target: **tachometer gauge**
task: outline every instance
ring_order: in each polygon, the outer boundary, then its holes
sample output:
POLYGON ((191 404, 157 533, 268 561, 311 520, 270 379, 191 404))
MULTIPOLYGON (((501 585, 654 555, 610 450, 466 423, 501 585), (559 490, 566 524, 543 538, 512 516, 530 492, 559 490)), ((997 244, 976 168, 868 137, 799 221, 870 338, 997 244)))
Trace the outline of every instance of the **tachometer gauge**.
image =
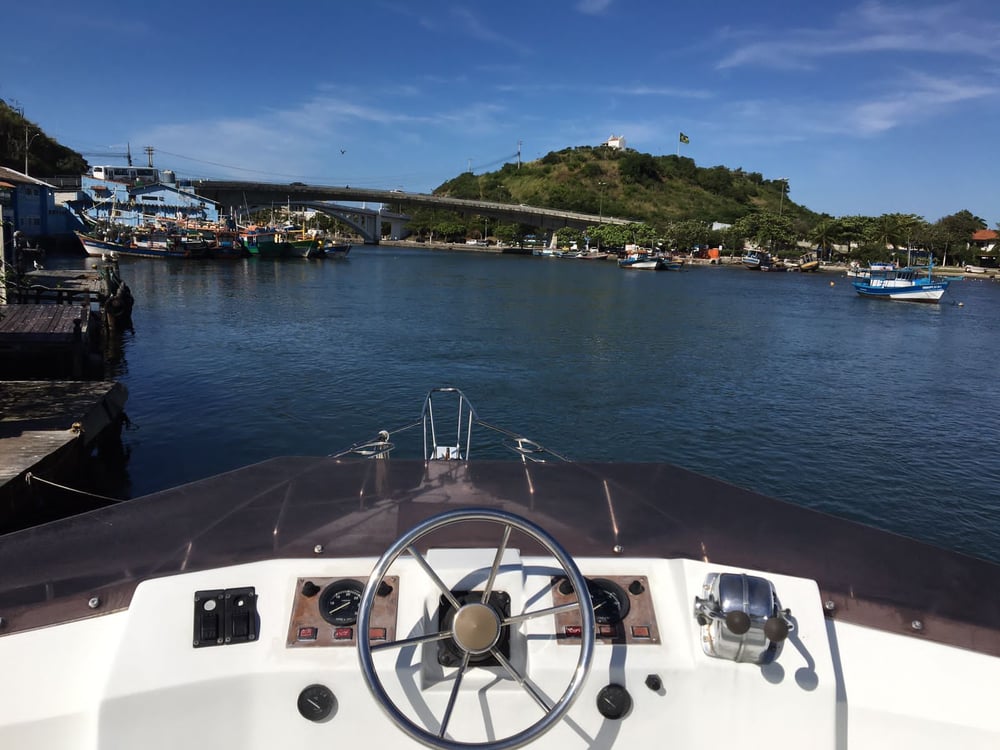
POLYGON ((628 614, 630 607, 630 598, 626 591, 616 583, 610 580, 602 578, 588 579, 588 587, 594 612, 595 622, 599 625, 613 625, 622 621, 628 614))
POLYGON ((318 600, 319 611, 324 620, 335 626, 348 626, 356 624, 363 586, 361 582, 351 579, 341 579, 330 584, 324 589, 318 600))

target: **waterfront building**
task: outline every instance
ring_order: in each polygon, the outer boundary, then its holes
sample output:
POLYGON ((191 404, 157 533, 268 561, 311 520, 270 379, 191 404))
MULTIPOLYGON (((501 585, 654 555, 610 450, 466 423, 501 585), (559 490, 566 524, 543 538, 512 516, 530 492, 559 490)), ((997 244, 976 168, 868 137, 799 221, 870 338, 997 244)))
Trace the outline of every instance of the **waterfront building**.
POLYGON ((213 224, 219 221, 218 204, 193 192, 175 181, 171 172, 159 173, 159 182, 137 181, 133 183, 84 175, 80 179, 80 190, 65 198, 65 204, 72 213, 85 223, 106 222, 135 227, 156 223, 171 222, 189 222, 213 224))
POLYGON ((54 197, 55 189, 51 184, 29 176, 16 170, 0 166, 0 211, 5 233, 5 239, 9 242, 14 231, 20 231, 24 237, 33 238, 66 231, 61 209, 57 208, 54 197))

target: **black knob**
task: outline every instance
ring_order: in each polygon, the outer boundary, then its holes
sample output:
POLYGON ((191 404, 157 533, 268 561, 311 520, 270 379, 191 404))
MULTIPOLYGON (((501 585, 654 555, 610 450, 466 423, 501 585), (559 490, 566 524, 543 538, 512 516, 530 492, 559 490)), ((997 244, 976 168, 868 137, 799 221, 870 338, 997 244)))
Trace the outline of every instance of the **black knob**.
POLYGON ((651 690, 658 693, 662 688, 662 680, 657 674, 649 674, 645 679, 645 685, 651 690))
POLYGON ((637 596, 642 594, 646 590, 642 583, 638 580, 633 580, 628 587, 628 591, 633 595, 637 596))
POLYGON ((767 618, 764 628, 764 632, 767 638, 774 643, 778 643, 786 639, 789 633, 789 628, 788 624, 783 618, 777 617, 767 618))
POLYGON ((563 578, 560 583, 558 588, 560 593, 564 595, 568 595, 573 593, 574 589, 572 584, 567 578, 563 578))
POLYGON ((306 581, 303 585, 301 591, 302 595, 306 597, 312 597, 316 595, 322 589, 312 581, 306 581))
POLYGON ((734 635, 742 635, 749 631, 751 624, 750 618, 748 614, 742 611, 737 610, 727 613, 725 618, 726 626, 734 635))
POLYGON ((382 580, 379 585, 377 591, 377 596, 381 597, 385 597, 392 593, 393 587, 382 580))

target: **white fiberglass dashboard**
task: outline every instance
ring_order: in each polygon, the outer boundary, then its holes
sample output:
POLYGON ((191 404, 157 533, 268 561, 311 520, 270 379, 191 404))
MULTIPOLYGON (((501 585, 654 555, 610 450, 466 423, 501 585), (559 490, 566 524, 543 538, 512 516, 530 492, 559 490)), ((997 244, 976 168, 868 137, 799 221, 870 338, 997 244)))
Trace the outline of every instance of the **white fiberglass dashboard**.
POLYGON ((537 746, 558 748, 687 747, 736 739, 742 747, 875 748, 1000 748, 1000 715, 993 707, 1000 666, 1000 567, 761 496, 673 467, 657 464, 542 464, 370 461, 285 457, 48 525, 0 537, 0 748, 297 748, 372 744, 387 747, 537 746), (478 520, 501 516, 514 532, 476 526, 441 530, 442 538, 409 542, 412 529, 473 507, 478 520), (525 534, 513 516, 546 531, 558 544, 525 534))
MULTIPOLYGON (((0 638, 0 665, 17 679, 0 681, 0 746, 13 747, 175 748, 194 744, 233 748, 312 747, 362 741, 387 747, 419 746, 389 720, 366 685, 358 662, 353 594, 374 559, 275 560, 148 580, 137 588, 128 611, 0 638), (253 600, 253 624, 226 642, 223 620, 217 633, 199 630, 200 591, 228 591, 253 600), (204 635, 218 635, 224 642, 211 646, 195 642, 204 635)), ((711 735, 739 734, 745 747, 765 747, 777 740, 800 747, 881 746, 886 737, 906 737, 910 747, 943 747, 962 737, 966 747, 995 746, 1000 730, 987 695, 962 678, 968 669, 994 685, 1000 677, 1000 661, 992 659, 986 674, 980 657, 957 649, 873 634, 852 627, 830 627, 813 581, 770 575, 796 626, 771 662, 763 665, 711 658, 702 647, 703 630, 692 610, 708 576, 728 569, 695 561, 587 558, 575 561, 588 580, 617 584, 601 590, 593 663, 579 696, 563 719, 534 743, 545 747, 692 747, 711 735), (939 682, 909 681, 927 669, 950 677, 939 682)), ((542 709, 502 667, 486 664, 468 669, 451 713, 448 738, 461 742, 486 742, 507 736, 536 720, 542 709)), ((437 641, 382 651, 375 658, 383 685, 398 707, 433 730, 447 711, 456 666, 448 666, 449 652, 437 641)), ((562 613, 526 620, 510 632, 509 659, 544 695, 559 696, 577 663, 578 626, 562 613)), ((418 565, 406 558, 396 561, 371 622, 374 640, 403 638, 437 630, 441 593, 418 565)), ((512 548, 504 553, 494 584, 514 613, 555 607, 560 599, 560 571, 550 558, 524 557, 512 548)), ((481 590, 495 550, 428 550, 427 559, 444 582, 455 590, 481 590)))

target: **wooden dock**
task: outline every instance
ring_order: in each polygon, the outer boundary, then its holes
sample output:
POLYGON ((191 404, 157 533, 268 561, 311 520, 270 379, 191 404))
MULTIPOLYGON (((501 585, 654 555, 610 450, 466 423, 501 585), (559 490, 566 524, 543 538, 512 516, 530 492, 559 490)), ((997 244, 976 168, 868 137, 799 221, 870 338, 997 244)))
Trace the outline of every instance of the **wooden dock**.
POLYGON ((99 269, 81 270, 57 270, 37 269, 23 274, 21 285, 13 286, 8 290, 8 303, 40 303, 71 304, 98 303, 109 293, 107 282, 99 269))
POLYGON ((8 304, 0 306, 0 365, 5 377, 49 377, 82 378, 88 373, 89 357, 99 339, 100 320, 88 304, 8 304))
POLYGON ((97 440, 106 438, 109 432, 119 437, 128 390, 120 383, 105 381, 0 381, 0 534, 17 526, 16 518, 31 510, 32 495, 25 478, 28 472, 53 481, 66 481, 76 463, 89 454, 97 440))

